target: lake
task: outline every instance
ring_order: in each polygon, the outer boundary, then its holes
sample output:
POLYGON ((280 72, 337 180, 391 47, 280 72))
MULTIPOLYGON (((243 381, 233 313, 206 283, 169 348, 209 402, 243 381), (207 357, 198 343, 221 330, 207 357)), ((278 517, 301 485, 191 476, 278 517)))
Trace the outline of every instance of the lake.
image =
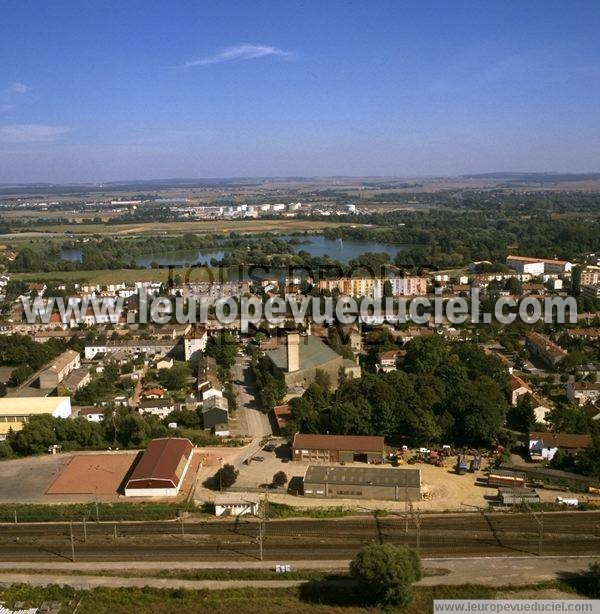
MULTIPOLYGON (((327 256, 345 263, 366 252, 385 252, 393 260, 398 252, 406 250, 411 246, 400 244, 385 244, 372 241, 346 240, 336 240, 327 238, 322 235, 301 236, 289 236, 285 235, 280 238, 300 241, 291 245, 296 252, 305 251, 314 257, 327 256)), ((210 264, 211 259, 221 260, 226 252, 219 250, 211 250, 193 251, 185 250, 144 255, 134 258, 137 266, 148 268, 154 263, 164 266, 182 266, 196 264, 210 264)), ((61 256, 65 260, 81 261, 82 257, 81 251, 77 249, 62 249, 61 256)))

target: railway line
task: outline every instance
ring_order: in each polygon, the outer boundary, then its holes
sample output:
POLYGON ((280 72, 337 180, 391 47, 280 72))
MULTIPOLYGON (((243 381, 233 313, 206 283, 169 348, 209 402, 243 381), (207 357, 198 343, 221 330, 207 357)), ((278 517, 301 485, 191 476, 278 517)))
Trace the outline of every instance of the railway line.
MULTIPOLYGON (((264 558, 269 560, 330 559, 350 559, 362 545, 372 542, 404 544, 419 548, 423 556, 451 557, 456 556, 498 556, 543 554, 547 555, 600 554, 600 512, 565 512, 544 514, 543 531, 531 514, 471 513, 460 514, 409 516, 408 520, 401 515, 335 519, 305 519, 271 520, 266 523, 263 545, 264 558)), ((258 556, 258 521, 244 518, 211 521, 165 522, 86 522, 84 533, 83 521, 73 523, 74 548, 78 561, 156 560, 255 560, 258 556)), ((0 524, 0 561, 53 561, 71 559, 71 525, 67 523, 0 524)))

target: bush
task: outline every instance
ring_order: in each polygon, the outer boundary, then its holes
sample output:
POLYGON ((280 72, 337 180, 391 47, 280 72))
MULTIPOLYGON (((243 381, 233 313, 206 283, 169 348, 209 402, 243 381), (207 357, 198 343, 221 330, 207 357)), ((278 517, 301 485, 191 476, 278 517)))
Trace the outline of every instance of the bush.
POLYGON ((239 473, 233 466, 229 464, 225 464, 222 468, 220 468, 215 476, 216 482, 219 488, 228 488, 232 486, 235 482, 239 473))
POLYGON ((419 555, 413 550, 407 547, 388 544, 372 544, 362 548, 351 563, 350 570, 351 574, 358 584, 361 592, 367 600, 382 604, 392 604, 406 606, 411 600, 411 584, 423 577, 419 555))
POLYGON ((280 471, 276 473, 275 473, 272 480, 273 485, 277 486, 278 487, 283 487, 288 481, 287 475, 284 471, 280 471))
POLYGON ((585 594, 590 598, 596 599, 600 599, 600 563, 592 563, 585 577, 585 594))

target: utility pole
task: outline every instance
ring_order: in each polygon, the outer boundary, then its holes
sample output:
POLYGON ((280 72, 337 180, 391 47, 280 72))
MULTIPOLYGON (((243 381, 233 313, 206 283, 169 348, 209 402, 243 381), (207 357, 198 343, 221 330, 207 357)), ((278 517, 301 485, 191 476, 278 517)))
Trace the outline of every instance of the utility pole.
POLYGON ((543 522, 544 520, 543 515, 543 511, 541 511, 540 514, 538 526, 539 530, 538 545, 538 555, 541 556, 543 552, 543 537, 544 531, 543 522))
POLYGON ((544 522, 543 515, 543 511, 540 512, 539 516, 531 509, 529 505, 525 502, 525 506, 527 510, 531 515, 536 523, 538 528, 538 556, 541 556, 543 552, 544 522))
POLYGON ((184 523, 184 519, 183 514, 181 517, 180 515, 181 531, 182 536, 186 535, 185 534, 184 523))
POLYGON ((97 490, 95 490, 95 498, 94 496, 95 502, 96 521, 97 522, 99 522, 99 510, 97 494, 97 490))
POLYGON ((18 520, 17 511, 15 508, 14 513, 14 520, 15 524, 18 524, 18 520))
POLYGON ((420 554, 420 511, 417 511, 416 516, 416 527, 417 531, 416 538, 416 549, 418 554, 420 554))
POLYGON ((410 514, 413 518, 416 528, 416 549, 417 553, 420 553, 420 510, 415 511, 413 508, 412 501, 409 501, 410 514))
POLYGON ((405 500, 405 534, 408 535, 409 529, 409 508, 408 493, 408 489, 406 485, 405 488, 405 494, 404 492, 405 500))
POLYGON ((116 522, 113 526, 113 532, 114 540, 117 541, 117 527, 116 522))
POLYGON ((71 520, 70 525, 70 536, 72 561, 75 562, 75 548, 74 543, 73 524, 71 520))
POLYGON ((86 521, 86 517, 84 513, 83 520, 83 525, 84 543, 88 542, 87 541, 87 532, 86 521))
POLYGON ((259 531, 258 535, 259 549, 259 556, 261 561, 263 561, 263 545, 265 530, 265 523, 267 518, 268 512, 268 494, 265 486, 265 498, 259 505, 259 531))

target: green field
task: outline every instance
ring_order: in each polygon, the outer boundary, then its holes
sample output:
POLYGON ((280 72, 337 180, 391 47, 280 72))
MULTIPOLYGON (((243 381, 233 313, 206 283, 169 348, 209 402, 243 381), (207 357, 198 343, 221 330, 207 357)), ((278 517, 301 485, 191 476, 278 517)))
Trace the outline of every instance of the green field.
MULTIPOLYGON (((136 281, 159 282, 167 282, 169 275, 169 268, 159 268, 155 269, 115 269, 42 272, 30 273, 12 273, 10 278, 17 281, 48 282, 64 283, 66 282, 79 283, 83 282, 100 284, 101 285, 123 283, 132 283, 136 281)), ((172 269, 172 276, 180 275, 184 281, 195 282, 208 281, 212 280, 217 281, 221 279, 219 270, 200 267, 186 268, 182 267, 172 269)), ((223 274, 226 276, 226 269, 223 274)))

